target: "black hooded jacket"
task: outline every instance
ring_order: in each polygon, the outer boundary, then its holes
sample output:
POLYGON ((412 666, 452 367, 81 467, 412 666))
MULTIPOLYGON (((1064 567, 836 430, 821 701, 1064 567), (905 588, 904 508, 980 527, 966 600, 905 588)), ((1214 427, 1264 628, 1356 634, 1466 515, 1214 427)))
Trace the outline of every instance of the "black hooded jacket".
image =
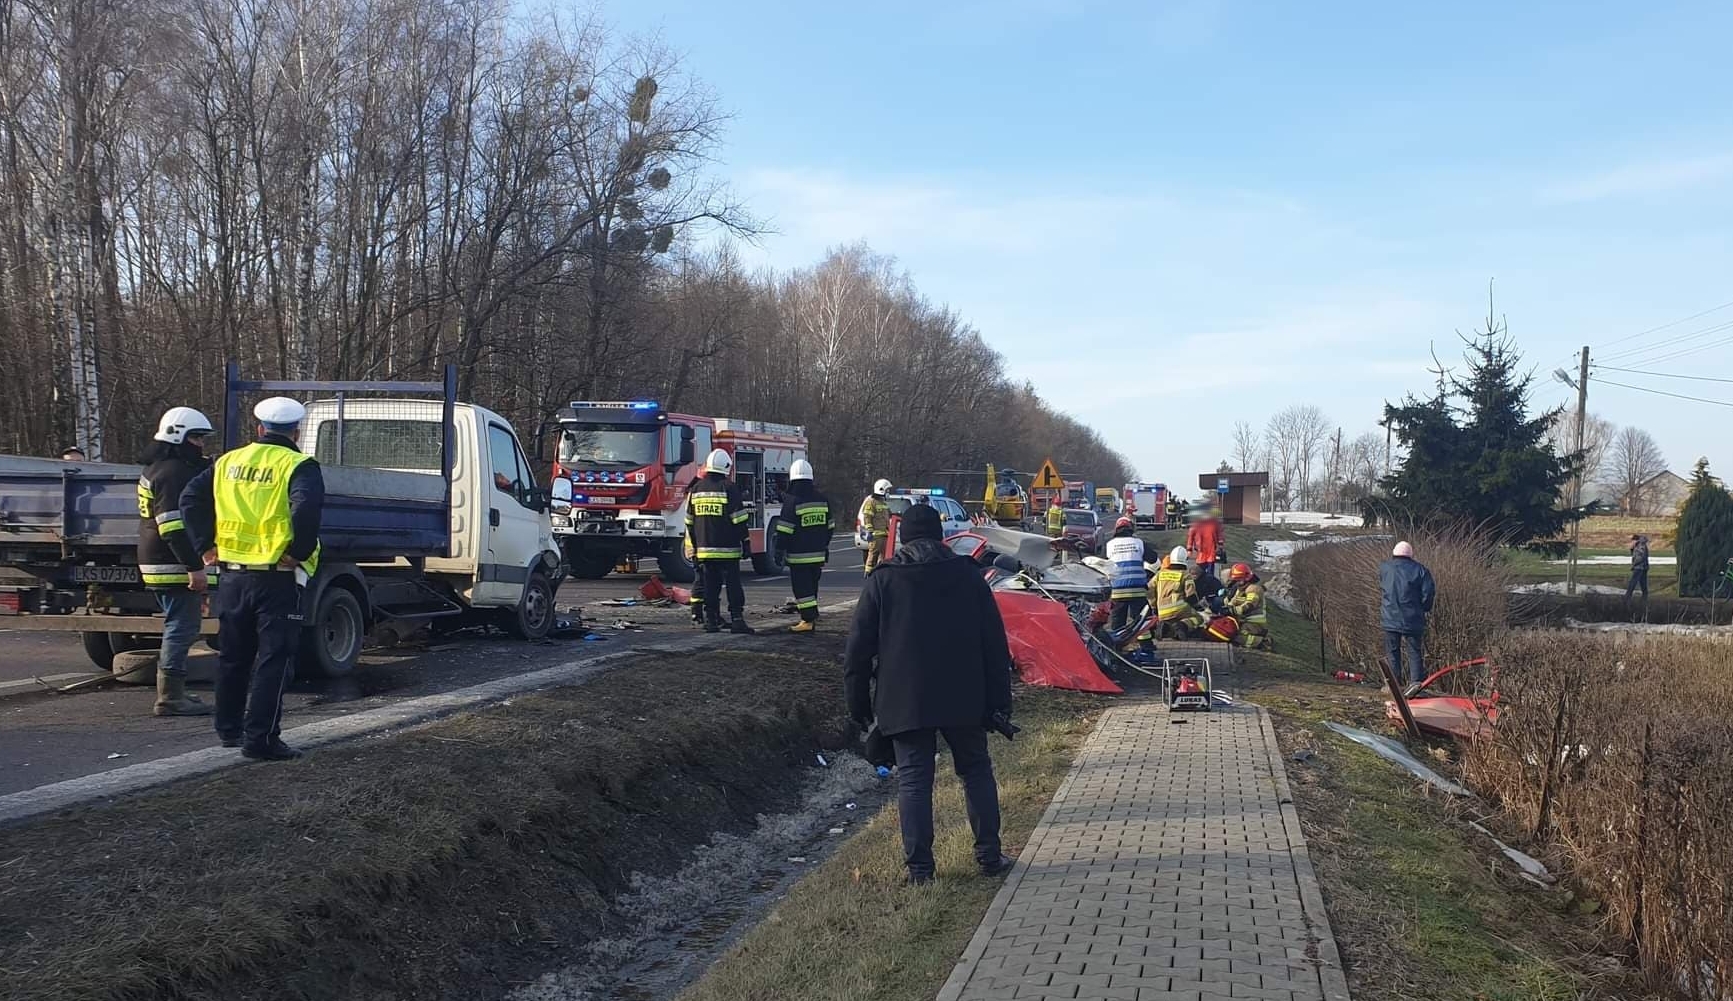
POLYGON ((926 728, 980 726, 996 712, 1011 712, 1010 657, 1003 621, 993 596, 975 563, 955 555, 938 539, 917 539, 904 545, 869 577, 859 599, 845 657, 844 682, 849 711, 856 720, 876 719, 880 730, 888 735, 926 728))
POLYGON ((188 532, 180 504, 181 491, 201 472, 210 467, 211 461, 198 449, 188 445, 154 442, 141 460, 145 468, 138 482, 140 524, 137 557, 143 583, 153 588, 186 588, 190 572, 203 568, 202 559, 188 532))

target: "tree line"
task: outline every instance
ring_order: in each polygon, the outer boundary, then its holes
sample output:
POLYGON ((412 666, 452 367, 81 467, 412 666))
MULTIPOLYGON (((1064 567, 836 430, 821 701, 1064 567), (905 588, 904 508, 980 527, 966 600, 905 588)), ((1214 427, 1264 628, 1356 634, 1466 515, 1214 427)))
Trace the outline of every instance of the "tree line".
POLYGON ((1126 463, 1095 432, 1044 403, 1033 386, 1009 379, 1002 358, 964 318, 923 296, 891 258, 855 244, 786 274, 744 267, 732 241, 757 237, 761 225, 706 168, 720 152, 727 118, 715 96, 656 41, 616 39, 600 23, 549 16, 524 21, 468 0, 0 0, 0 320, 8 363, 0 373, 0 451, 47 455, 76 442, 96 458, 131 459, 166 406, 195 405, 218 419, 225 360, 256 377, 423 380, 455 363, 462 395, 533 429, 568 400, 651 396, 678 410, 807 424, 821 480, 856 488, 879 476, 910 483, 940 468, 996 464, 1028 470, 1051 454, 1066 473, 1116 484, 1132 478, 1126 463))

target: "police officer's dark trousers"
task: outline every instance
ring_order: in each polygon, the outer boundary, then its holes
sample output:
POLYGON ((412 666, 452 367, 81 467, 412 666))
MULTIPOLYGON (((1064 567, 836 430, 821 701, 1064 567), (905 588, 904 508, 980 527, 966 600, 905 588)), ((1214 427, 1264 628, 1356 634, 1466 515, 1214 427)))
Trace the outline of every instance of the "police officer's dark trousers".
POLYGON ((823 568, 823 563, 789 564, 789 570, 793 594, 800 617, 806 622, 816 622, 818 618, 818 601, 819 583, 823 568))
POLYGON ((222 739, 241 739, 244 747, 263 748, 280 735, 282 695, 292 676, 292 668, 301 629, 300 592, 293 570, 251 571, 225 568, 217 591, 220 657, 215 689, 215 728, 222 739))
POLYGON ((701 579, 704 615, 707 624, 719 624, 722 594, 726 590, 730 620, 743 621, 745 600, 738 559, 725 558, 699 561, 701 579))

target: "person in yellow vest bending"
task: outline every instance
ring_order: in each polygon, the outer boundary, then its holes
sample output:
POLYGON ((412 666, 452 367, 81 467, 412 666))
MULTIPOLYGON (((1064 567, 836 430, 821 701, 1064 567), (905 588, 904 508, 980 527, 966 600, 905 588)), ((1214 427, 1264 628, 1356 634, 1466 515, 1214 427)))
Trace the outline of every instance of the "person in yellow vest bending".
POLYGON ((1165 564, 1152 581, 1151 586, 1154 592, 1153 603, 1157 611, 1163 635, 1178 639, 1186 638, 1205 624, 1203 618, 1185 597, 1184 589, 1189 552, 1181 545, 1171 551, 1165 564))
POLYGON ((295 759, 303 753, 280 740, 281 705, 302 627, 301 590, 318 569, 324 484, 318 462, 299 450, 296 439, 306 408, 295 400, 276 396, 257 404, 258 440, 227 453, 189 483, 179 499, 183 518, 207 565, 220 564, 223 579, 217 594, 220 648, 215 695, 215 727, 224 747, 239 747, 246 758, 274 761, 295 759))

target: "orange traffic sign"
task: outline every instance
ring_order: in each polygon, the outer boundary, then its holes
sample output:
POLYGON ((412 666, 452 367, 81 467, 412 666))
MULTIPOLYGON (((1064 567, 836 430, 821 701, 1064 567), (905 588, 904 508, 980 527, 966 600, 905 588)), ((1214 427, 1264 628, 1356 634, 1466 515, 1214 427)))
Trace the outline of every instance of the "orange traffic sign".
POLYGON ((1052 460, 1046 458, 1031 485, 1033 489, 1050 490, 1063 490, 1064 482, 1052 460))

